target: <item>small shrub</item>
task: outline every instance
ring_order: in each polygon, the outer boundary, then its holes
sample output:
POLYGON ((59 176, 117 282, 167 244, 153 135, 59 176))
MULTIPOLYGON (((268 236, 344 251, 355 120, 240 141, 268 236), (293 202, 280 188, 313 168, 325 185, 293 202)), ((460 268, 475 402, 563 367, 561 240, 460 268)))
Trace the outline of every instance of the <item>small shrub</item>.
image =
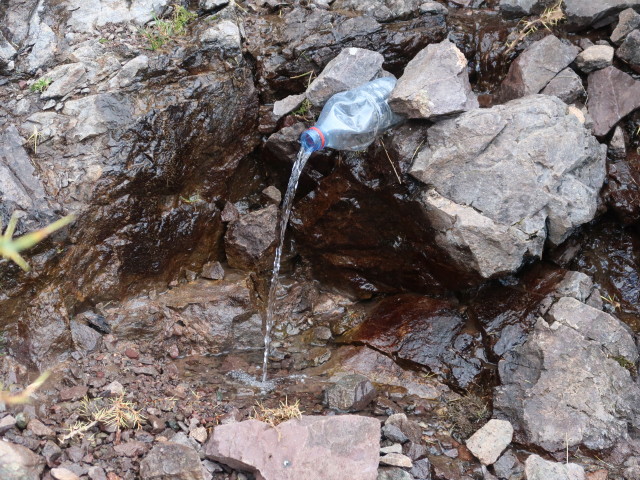
POLYGON ((514 40, 507 44, 507 49, 504 54, 508 54, 516 48, 518 44, 530 35, 534 33, 542 27, 548 30, 555 26, 562 21, 566 19, 566 15, 562 9, 563 0, 558 0, 556 3, 546 9, 539 17, 529 20, 522 20, 520 23, 520 27, 514 40))
POLYGON ((187 25, 197 17, 197 14, 189 11, 184 7, 174 3, 172 15, 170 19, 160 19, 154 14, 154 25, 141 30, 141 34, 146 38, 149 44, 149 49, 154 51, 160 48, 170 41, 176 36, 180 36, 185 34, 187 25))
POLYGON ((30 87, 30 91, 40 93, 44 92, 53 81, 52 79, 43 77, 34 82, 30 87))

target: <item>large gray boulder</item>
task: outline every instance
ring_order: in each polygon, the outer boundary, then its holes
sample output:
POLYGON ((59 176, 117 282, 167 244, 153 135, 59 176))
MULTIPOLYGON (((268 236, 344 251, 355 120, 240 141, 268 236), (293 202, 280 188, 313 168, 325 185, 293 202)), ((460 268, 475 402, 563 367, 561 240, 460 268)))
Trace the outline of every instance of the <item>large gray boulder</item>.
POLYGON ((635 369, 638 353, 631 331, 615 317, 584 304, 573 298, 563 297, 549 310, 548 317, 550 323, 540 318, 531 335, 525 344, 508 353, 499 363, 499 372, 502 385, 496 388, 494 405, 498 415, 508 418, 515 427, 519 441, 536 445, 550 452, 562 450, 567 447, 580 446, 595 450, 607 449, 627 436, 628 428, 640 426, 640 389, 626 368, 635 369))
POLYGON ((473 109, 478 108, 478 101, 470 86, 467 68, 467 61, 463 53, 451 42, 447 40, 438 44, 432 44, 423 49, 410 61, 396 85, 389 98, 389 104, 396 113, 411 118, 423 118, 427 119, 441 116, 454 114, 473 109))
POLYGON ((562 243, 576 227, 591 220, 596 212, 599 191, 605 176, 605 151, 576 117, 568 113, 568 107, 557 98, 538 95, 517 100, 488 109, 479 109, 436 124, 428 132, 427 144, 417 155, 409 173, 430 187, 423 190, 420 200, 437 233, 437 240, 461 267, 478 273, 485 278, 517 270, 525 257, 540 257, 546 239, 555 245, 562 243))
POLYGON ((322 106, 333 94, 357 87, 381 75, 384 58, 380 53, 366 49, 351 47, 343 50, 332 60, 326 66, 320 74, 309 86, 306 93, 308 99, 314 106, 322 106))
POLYGON ((298 419, 289 420, 274 427, 257 420, 250 420, 238 423, 217 426, 204 447, 204 453, 207 458, 226 464, 236 469, 254 472, 257 480, 292 480, 318 478, 326 480, 375 480, 377 476, 380 442, 380 422, 374 418, 351 415, 342 415, 331 417, 302 416, 298 419))
POLYGON ((510 100, 528 95, 539 93, 556 75, 570 65, 579 53, 579 48, 564 42, 553 35, 549 35, 544 38, 531 44, 511 65, 508 73, 501 86, 500 97, 504 102, 510 100))

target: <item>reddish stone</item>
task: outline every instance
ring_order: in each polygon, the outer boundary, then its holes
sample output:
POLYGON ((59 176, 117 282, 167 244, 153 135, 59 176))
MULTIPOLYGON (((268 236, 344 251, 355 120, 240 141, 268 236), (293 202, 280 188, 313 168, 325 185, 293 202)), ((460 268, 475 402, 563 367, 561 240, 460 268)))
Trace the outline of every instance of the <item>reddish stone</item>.
POLYGON ((124 353, 125 353, 126 356, 131 359, 138 359, 140 355, 139 354, 137 351, 131 348, 127 348, 124 353))
POLYGON ((131 441, 114 446, 114 451, 120 455, 130 457, 136 457, 141 455, 145 452, 147 447, 146 444, 140 441, 131 441))
POLYGON ((61 401, 73 401, 78 400, 82 398, 87 395, 88 390, 88 386, 79 385, 77 386, 62 390, 59 393, 61 401))
POLYGON ((226 464, 235 469, 257 472, 256 478, 263 480, 292 480, 320 478, 327 480, 376 480, 379 460, 380 422, 374 418, 351 415, 323 417, 306 416, 285 422, 274 428, 262 422, 251 420, 216 427, 204 447, 206 457, 226 464))
POLYGON ((615 67, 611 66, 591 73, 588 78, 588 100, 587 104, 588 110, 594 121, 593 131, 596 136, 604 136, 625 116, 640 107, 640 82, 615 67))

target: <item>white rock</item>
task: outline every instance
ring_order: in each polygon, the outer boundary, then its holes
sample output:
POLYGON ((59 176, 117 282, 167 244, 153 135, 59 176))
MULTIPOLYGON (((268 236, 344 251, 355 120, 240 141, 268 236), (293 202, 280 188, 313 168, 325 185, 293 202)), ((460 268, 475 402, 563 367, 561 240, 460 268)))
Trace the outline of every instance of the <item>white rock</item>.
POLYGON ((489 465, 493 464, 512 441, 514 429, 510 422, 504 420, 492 419, 480 429, 473 434, 466 442, 467 448, 485 465, 489 465))
POLYGON ((534 454, 527 458, 525 462, 525 475, 527 480, 584 480, 585 474, 583 467, 579 465, 571 463, 566 464, 547 461, 534 454))

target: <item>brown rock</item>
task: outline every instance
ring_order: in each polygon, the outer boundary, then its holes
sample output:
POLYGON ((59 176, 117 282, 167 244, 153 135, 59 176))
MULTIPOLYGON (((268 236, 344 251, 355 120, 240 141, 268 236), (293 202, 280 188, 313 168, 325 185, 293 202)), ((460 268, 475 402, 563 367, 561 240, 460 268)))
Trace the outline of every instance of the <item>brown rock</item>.
POLYGON ((174 443, 162 443, 155 446, 144 459, 140 462, 140 478, 143 480, 166 480, 170 479, 181 480, 204 480, 203 471, 199 455, 193 448, 174 443))
POLYGON ((53 468, 50 473, 53 478, 57 480, 80 480, 80 477, 70 470, 65 468, 53 468))
POLYGON ((204 265, 202 269, 201 276, 204 278, 215 280, 219 280, 223 279, 225 274, 224 269, 218 260, 214 262, 209 262, 204 265))
POLYGON ((588 101, 587 106, 594 122, 594 134, 598 136, 604 136, 625 116, 640 107, 640 82, 629 75, 612 66, 592 73, 588 76, 588 101))
POLYGON ((86 395, 88 391, 88 386, 79 385, 77 386, 62 390, 59 393, 61 401, 73 401, 78 400, 82 398, 86 395))
POLYGON ((272 258, 276 245, 276 227, 278 215, 278 209, 274 204, 269 207, 242 215, 239 219, 231 223, 225 236, 225 249, 229 265, 233 267, 248 270, 258 269, 262 270, 271 266, 272 258))
POLYGON ((40 480, 40 475, 44 469, 45 459, 40 456, 35 454, 28 448, 5 441, 0 441, 0 478, 3 480, 40 480))
POLYGON ((42 423, 39 419, 33 419, 28 423, 27 429, 37 436, 47 437, 48 436, 54 436, 55 432, 50 428, 42 423))
POLYGON ((133 359, 138 359, 140 355, 139 354, 135 349, 131 348, 127 348, 124 353, 128 358, 133 359))
POLYGON ((608 471, 604 469, 601 469, 596 471, 587 473, 586 476, 586 480, 607 480, 608 478, 608 471))
POLYGON ((380 425, 377 419, 350 415, 329 417, 315 417, 307 416, 282 423, 276 429, 255 419, 216 427, 204 448, 205 457, 226 464, 233 468, 257 472, 257 477, 266 480, 295 480, 306 479, 341 480, 376 480, 379 458, 380 425))

